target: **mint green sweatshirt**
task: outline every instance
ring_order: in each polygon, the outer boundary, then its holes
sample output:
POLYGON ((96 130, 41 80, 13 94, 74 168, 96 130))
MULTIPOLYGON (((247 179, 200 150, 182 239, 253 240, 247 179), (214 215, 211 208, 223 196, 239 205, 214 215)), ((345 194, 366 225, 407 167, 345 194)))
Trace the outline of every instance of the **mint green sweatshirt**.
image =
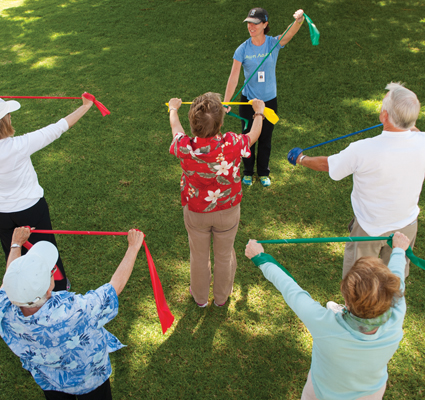
MULTIPOLYGON (((313 337, 313 344, 311 368, 311 377, 316 397, 320 400, 352 400, 375 393, 385 384, 388 378, 387 365, 389 361, 398 348, 403 335, 402 326, 406 310, 405 298, 400 299, 392 311, 392 315, 386 323, 379 327, 376 333, 372 335, 366 335, 352 329, 342 318, 342 313, 335 313, 320 305, 289 276, 282 270, 280 265, 270 255, 262 253, 251 259, 261 269, 264 275, 282 294, 287 303, 303 322, 313 337)), ((401 288, 404 292, 405 252, 399 248, 395 248, 392 253, 388 268, 401 279, 401 288)))

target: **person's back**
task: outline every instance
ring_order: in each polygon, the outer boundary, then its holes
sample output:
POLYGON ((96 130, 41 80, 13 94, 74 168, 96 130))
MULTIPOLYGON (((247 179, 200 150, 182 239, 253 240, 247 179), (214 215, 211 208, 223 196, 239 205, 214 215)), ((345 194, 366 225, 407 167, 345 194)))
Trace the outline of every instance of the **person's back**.
POLYGON ((419 211, 418 203, 425 175, 425 158, 421 155, 425 153, 425 133, 410 130, 403 132, 392 132, 384 130, 381 135, 352 143, 344 150, 339 153, 328 158, 329 166, 329 174, 332 179, 338 181, 349 175, 353 174, 353 190, 351 196, 352 205, 358 220, 363 229, 372 235, 377 235, 406 226, 417 218, 419 211))
MULTIPOLYGON (((316 396, 320 399, 324 398, 328 400, 351 400, 378 391, 388 380, 387 365, 389 361, 398 348, 403 335, 402 326, 406 309, 404 297, 393 310, 391 318, 372 335, 367 335, 352 329, 342 317, 342 312, 335 314, 330 310, 325 311, 328 315, 321 320, 320 327, 316 326, 312 333, 313 339, 313 346, 311 368, 311 375, 316 396)), ((404 257, 401 257, 402 270, 404 267, 404 257)))
POLYGON ((123 347, 117 338, 102 327, 118 314, 118 298, 111 284, 106 284, 94 291, 89 291, 85 296, 65 291, 53 292, 51 297, 47 301, 35 314, 25 317, 19 308, 3 298, 7 296, 5 291, 0 291, 0 303, 2 307, 0 313, 2 324, 1 335, 13 352, 20 358, 24 368, 28 370, 43 390, 56 390, 59 381, 62 390, 68 393, 83 394, 95 387, 100 386, 109 376, 112 372, 111 365, 108 354, 123 347))
POLYGON ((403 335, 402 326, 406 310, 406 305, 403 293, 404 289, 404 275, 405 251, 409 245, 408 237, 397 232, 392 240, 394 248, 388 267, 377 257, 361 257, 341 282, 341 290, 346 303, 345 308, 329 301, 327 309, 323 307, 317 302, 293 280, 271 256, 264 254, 262 246, 251 239, 244 253, 261 269, 265 277, 275 285, 289 305, 306 326, 313 338, 312 362, 303 394, 302 400, 352 400, 363 399, 366 395, 368 400, 380 400, 385 392, 387 377, 387 364, 397 349, 403 335))
POLYGON ((124 288, 130 276, 144 237, 142 232, 133 229, 128 232, 128 250, 112 277, 110 282, 84 295, 79 295, 65 291, 52 292, 55 285, 54 274, 57 268, 58 251, 54 245, 45 241, 38 242, 22 257, 21 248, 29 238, 32 231, 27 226, 14 229, 11 248, 0 292, 0 335, 13 352, 19 357, 24 368, 30 372, 48 400, 69 399, 69 395, 83 395, 87 398, 112 399, 109 377, 112 372, 109 354, 123 347, 119 340, 102 327, 118 314, 118 296, 124 288))

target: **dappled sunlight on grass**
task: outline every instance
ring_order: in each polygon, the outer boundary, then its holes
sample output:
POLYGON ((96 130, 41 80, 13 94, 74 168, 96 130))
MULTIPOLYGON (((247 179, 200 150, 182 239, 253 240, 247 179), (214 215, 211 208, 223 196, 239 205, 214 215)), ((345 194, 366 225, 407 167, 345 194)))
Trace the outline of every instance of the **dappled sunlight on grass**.
POLYGON ((53 57, 46 57, 38 61, 30 67, 33 69, 43 68, 47 69, 51 69, 55 67, 57 63, 61 58, 56 56, 51 56, 53 57))
POLYGON ((74 33, 68 33, 58 32, 54 32, 49 35, 51 41, 55 41, 55 40, 68 36, 72 36, 76 34, 74 33))
POLYGON ((343 99, 342 104, 347 106, 350 107, 355 106, 367 111, 371 114, 375 113, 379 115, 382 104, 382 100, 365 100, 356 98, 353 98, 349 99, 343 99))
POLYGON ((15 53, 18 58, 18 62, 22 63, 26 63, 33 55, 31 51, 26 48, 25 44, 17 44, 11 47, 11 51, 15 53))
POLYGON ((3 14, 2 11, 7 9, 9 8, 13 8, 22 6, 25 2, 25 0, 2 0, 0 4, 0 16, 4 15, 3 14))
MULTIPOLYGON (((232 296, 224 307, 214 307, 211 287, 208 307, 200 310, 189 293, 190 275, 190 254, 180 200, 180 161, 168 153, 172 137, 165 102, 176 96, 188 101, 207 91, 224 93, 234 51, 247 37, 245 24, 240 23, 248 11, 245 3, 216 0, 211 2, 155 0, 97 1, 71 0, 0 0, 1 79, 3 90, 19 94, 78 96, 85 90, 95 95, 112 113, 103 119, 94 107, 64 136, 31 157, 50 206, 54 229, 123 230, 137 227, 144 231, 170 309, 176 320, 164 336, 157 315, 145 254, 141 251, 130 279, 120 298, 120 312, 106 327, 128 347, 111 355, 114 372, 112 384, 114 398, 167 399, 216 398, 237 399, 299 399, 309 369, 312 341, 308 331, 274 287, 243 253, 249 238, 264 239, 330 237, 348 236, 347 225, 352 217, 350 198, 352 177, 334 183, 327 174, 288 164, 286 157, 291 147, 305 148, 379 123, 378 116, 386 82, 404 80, 424 104, 423 69, 419 55, 424 50, 422 4, 410 1, 350 2, 343 0, 306 1, 305 10, 322 33, 320 46, 312 48, 306 24, 280 55, 277 66, 279 121, 275 126, 270 164, 272 187, 264 189, 255 175, 253 187, 242 189, 241 219, 235 243, 238 264, 232 296), (407 9, 419 6, 417 15, 407 9), (179 29, 175 29, 178 14, 179 29)), ((342 301, 339 287, 345 243, 319 244, 264 244, 265 250, 287 268, 301 286, 323 305, 329 300, 342 301)), ((85 237, 58 235, 58 245, 75 291, 83 293, 109 281, 126 250, 126 238, 85 237)), ((385 396, 390 400, 417 397, 420 377, 412 383, 404 370, 423 370, 423 272, 415 267, 408 280, 408 315, 404 324, 405 340, 390 365, 390 385, 385 396)), ((53 122, 79 107, 80 101, 24 100, 19 115, 19 132, 29 131, 53 122)), ((18 389, 27 400, 37 400, 41 394, 3 342, 0 391, 10 399, 18 389)), ((292 14, 276 0, 270 0, 267 7, 273 18, 271 34, 276 35, 290 22, 292 14)), ((335 154, 354 141, 379 134, 378 129, 307 151, 310 156, 335 154)), ((223 131, 240 132, 240 122, 226 116, 223 131)), ((424 230, 420 228, 414 254, 423 255, 424 230)), ((187 106, 178 111, 184 128, 189 132, 187 106)), ((417 127, 425 129, 425 105, 417 127)), ((420 224, 425 224, 425 213, 420 212, 420 224)))

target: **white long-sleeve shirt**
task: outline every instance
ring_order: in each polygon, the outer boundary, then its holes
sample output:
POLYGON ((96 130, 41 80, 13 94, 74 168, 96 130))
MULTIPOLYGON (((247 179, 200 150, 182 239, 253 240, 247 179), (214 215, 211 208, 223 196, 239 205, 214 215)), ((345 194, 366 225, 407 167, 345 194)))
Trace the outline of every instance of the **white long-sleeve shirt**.
POLYGON ((7 213, 22 211, 27 209, 37 203, 44 194, 43 188, 39 185, 38 178, 30 158, 32 154, 48 145, 61 136, 61 134, 69 129, 68 123, 64 118, 56 123, 30 133, 21 136, 4 138, 0 140, 0 212, 7 213))

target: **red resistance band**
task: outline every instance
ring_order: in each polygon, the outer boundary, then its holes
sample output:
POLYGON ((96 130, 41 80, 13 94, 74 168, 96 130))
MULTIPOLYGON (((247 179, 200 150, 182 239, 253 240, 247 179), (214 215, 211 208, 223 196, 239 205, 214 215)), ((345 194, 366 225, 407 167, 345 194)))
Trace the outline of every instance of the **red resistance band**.
MULTIPOLYGON (((59 268, 56 266, 57 267, 55 272, 53 276, 55 281, 59 281, 64 279, 64 277, 59 268)), ((33 248, 33 243, 32 245, 29 241, 26 241, 23 245, 28 251, 32 246, 33 248)))
MULTIPOLYGON (((159 317, 163 333, 164 334, 174 321, 174 316, 169 310, 163 291, 162 286, 155 267, 154 262, 148 248, 145 239, 143 243, 145 250, 149 269, 158 316, 159 317)), ((94 231, 78 231, 56 230, 40 230, 32 229, 30 232, 44 234, 67 234, 90 235, 126 236, 129 234, 126 232, 116 232, 94 231)), ((27 242, 24 246, 27 248, 27 242)), ((31 243, 29 247, 32 247, 31 243)), ((60 272, 58 268, 57 272, 60 272)))
MULTIPOLYGON (((0 98, 19 99, 81 99, 81 97, 68 97, 48 96, 0 96, 0 98)), ((109 115, 110 111, 100 102, 96 100, 95 96, 89 93, 85 92, 82 96, 93 102, 97 108, 98 108, 102 115, 103 116, 109 115)))

